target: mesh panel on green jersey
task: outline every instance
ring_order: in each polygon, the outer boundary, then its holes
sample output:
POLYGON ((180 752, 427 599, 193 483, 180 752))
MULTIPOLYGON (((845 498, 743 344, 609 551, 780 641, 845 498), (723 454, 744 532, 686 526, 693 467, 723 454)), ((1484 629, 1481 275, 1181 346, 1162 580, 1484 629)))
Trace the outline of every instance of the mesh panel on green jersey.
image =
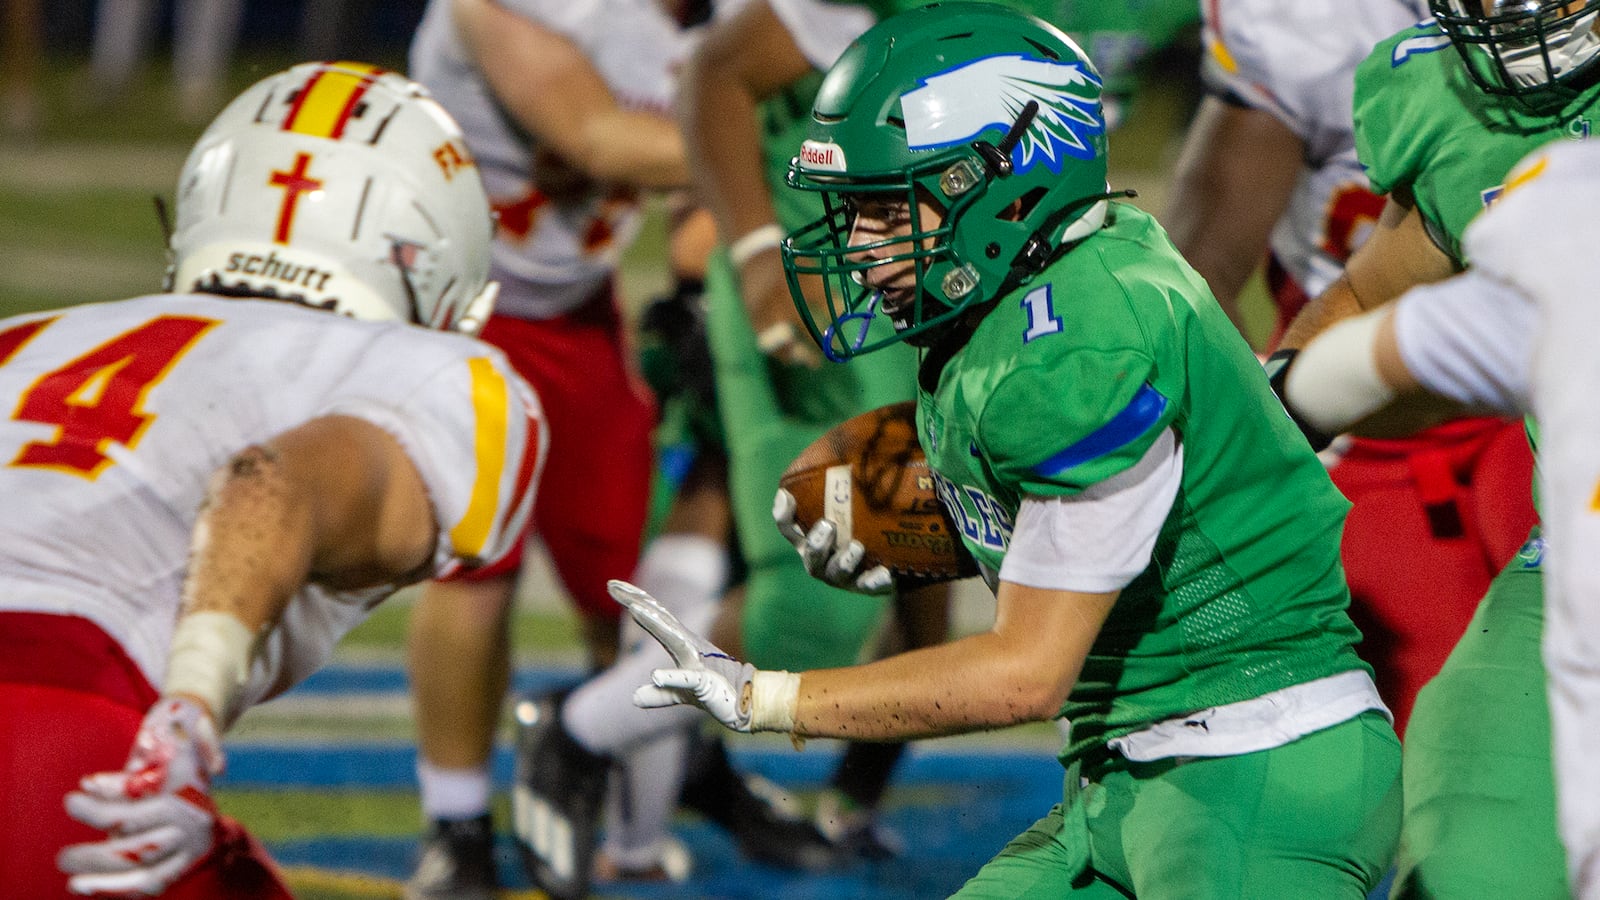
POLYGON ((1538 146, 1560 137, 1587 138, 1594 124, 1600 124, 1600 84, 1590 88, 1565 106, 1540 115, 1513 101, 1484 95, 1469 78, 1461 59, 1438 26, 1430 21, 1404 30, 1378 44, 1356 71, 1354 117, 1357 152, 1376 194, 1409 188, 1436 242, 1459 263, 1464 263, 1459 241, 1467 224, 1503 190, 1505 176, 1513 165, 1538 146))
POLYGON ((1132 466, 1165 427, 1176 432, 1185 455, 1180 492, 1158 538, 1151 565, 1123 591, 1091 651, 1077 685, 1062 710, 1075 726, 1064 760, 1093 751, 1109 739, 1159 721, 1364 666, 1351 649, 1359 635, 1345 612, 1348 600, 1338 547, 1347 503, 1273 397, 1255 358, 1204 286, 1147 214, 1117 203, 1113 222, 997 304, 945 368, 933 393, 919 396, 919 434, 968 548, 988 568, 998 571, 1024 494, 1071 494, 1132 466), (1072 466, 1040 467, 1064 455, 1072 466))

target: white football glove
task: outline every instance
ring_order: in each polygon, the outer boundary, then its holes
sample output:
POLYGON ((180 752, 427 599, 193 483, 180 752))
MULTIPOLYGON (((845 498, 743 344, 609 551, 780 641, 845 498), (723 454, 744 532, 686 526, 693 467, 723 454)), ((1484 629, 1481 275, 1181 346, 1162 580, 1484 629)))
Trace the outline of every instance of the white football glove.
POLYGON ((650 594, 627 582, 613 579, 607 583, 610 595, 629 610, 631 617, 666 649, 677 667, 653 670, 651 683, 637 687, 632 699, 636 706, 647 709, 686 704, 702 708, 727 727, 742 732, 773 730, 793 731, 800 676, 782 671, 763 671, 731 657, 686 626, 650 594))
POLYGON ((216 808, 209 795, 210 780, 223 770, 224 758, 211 717, 201 704, 183 697, 162 697, 145 716, 123 770, 84 776, 78 790, 66 795, 65 808, 75 820, 109 833, 107 840, 64 847, 56 863, 69 877, 68 887, 74 894, 161 894, 211 851, 217 830, 216 808))
POLYGON ((837 548, 837 524, 828 518, 819 519, 808 532, 801 528, 795 518, 797 505, 792 493, 780 488, 774 497, 773 518, 780 531, 796 549, 807 572, 813 577, 839 588, 866 595, 885 595, 894 590, 893 575, 887 567, 879 564, 861 571, 866 552, 863 543, 853 539, 842 548, 837 548))

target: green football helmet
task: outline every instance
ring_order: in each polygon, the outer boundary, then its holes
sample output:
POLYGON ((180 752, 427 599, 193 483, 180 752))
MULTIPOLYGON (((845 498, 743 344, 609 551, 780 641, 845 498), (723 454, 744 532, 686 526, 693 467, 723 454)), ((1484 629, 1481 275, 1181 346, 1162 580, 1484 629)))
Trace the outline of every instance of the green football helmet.
POLYGON ((827 71, 814 104, 807 138, 789 167, 789 186, 822 194, 824 215, 790 234, 781 248, 790 290, 802 319, 828 359, 839 361, 901 341, 927 347, 952 321, 1028 280, 1054 258, 1055 252, 1100 228, 1107 211, 1106 152, 1100 76, 1078 46, 1060 30, 1033 16, 997 3, 956 2, 919 7, 884 20, 858 38, 827 71), (912 234, 850 247, 856 205, 869 198, 907 203, 912 234), (883 293, 864 284, 865 269, 915 266, 916 295, 886 308, 883 293), (800 286, 806 276, 819 276, 828 308, 826 322, 811 311, 800 286), (939 222, 923 222, 918 199, 942 209, 939 222), (868 329, 881 314, 895 325, 892 334, 868 329), (880 257, 870 252, 893 246, 903 251, 880 257))

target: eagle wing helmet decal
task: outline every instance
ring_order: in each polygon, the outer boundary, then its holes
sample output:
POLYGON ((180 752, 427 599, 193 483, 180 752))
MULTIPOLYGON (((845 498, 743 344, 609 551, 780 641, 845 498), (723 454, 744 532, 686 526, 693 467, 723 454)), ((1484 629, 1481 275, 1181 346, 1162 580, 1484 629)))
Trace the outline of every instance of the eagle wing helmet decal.
POLYGON ((1030 99, 1039 103, 1039 114, 1013 152, 1014 171, 1022 172, 1041 162, 1052 172, 1060 173, 1066 156, 1090 160, 1097 153, 1090 139, 1106 130, 1099 102, 1101 80, 1080 62, 1057 62, 1013 54, 983 58, 922 80, 919 87, 901 96, 909 150, 925 150, 967 142, 990 128, 1009 129, 1030 99))

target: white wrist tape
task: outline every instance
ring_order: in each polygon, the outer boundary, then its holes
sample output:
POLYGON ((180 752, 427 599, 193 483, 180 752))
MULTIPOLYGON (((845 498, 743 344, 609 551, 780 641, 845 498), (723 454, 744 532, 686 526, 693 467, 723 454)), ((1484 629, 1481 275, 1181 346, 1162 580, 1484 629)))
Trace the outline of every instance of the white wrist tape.
POLYGON ((256 635, 237 617, 226 612, 202 611, 183 616, 178 620, 168 658, 168 669, 162 688, 162 694, 188 694, 203 700, 221 728, 226 728, 238 714, 234 707, 247 680, 256 645, 256 635))
POLYGON ((751 678, 750 713, 750 731, 764 731, 793 732, 801 675, 785 671, 769 671, 757 670, 751 678))
POLYGON ((754 229, 735 240, 728 246, 728 253, 731 261, 736 269, 741 267, 752 258, 761 253, 779 246, 785 235, 783 229, 777 223, 768 223, 754 229))
POLYGON ((1340 322, 1319 335, 1301 351, 1290 366, 1284 388, 1286 403, 1302 418, 1326 434, 1333 435, 1386 406, 1396 395, 1394 390, 1382 377, 1377 368, 1375 349, 1377 330, 1390 310, 1380 309, 1340 322))

